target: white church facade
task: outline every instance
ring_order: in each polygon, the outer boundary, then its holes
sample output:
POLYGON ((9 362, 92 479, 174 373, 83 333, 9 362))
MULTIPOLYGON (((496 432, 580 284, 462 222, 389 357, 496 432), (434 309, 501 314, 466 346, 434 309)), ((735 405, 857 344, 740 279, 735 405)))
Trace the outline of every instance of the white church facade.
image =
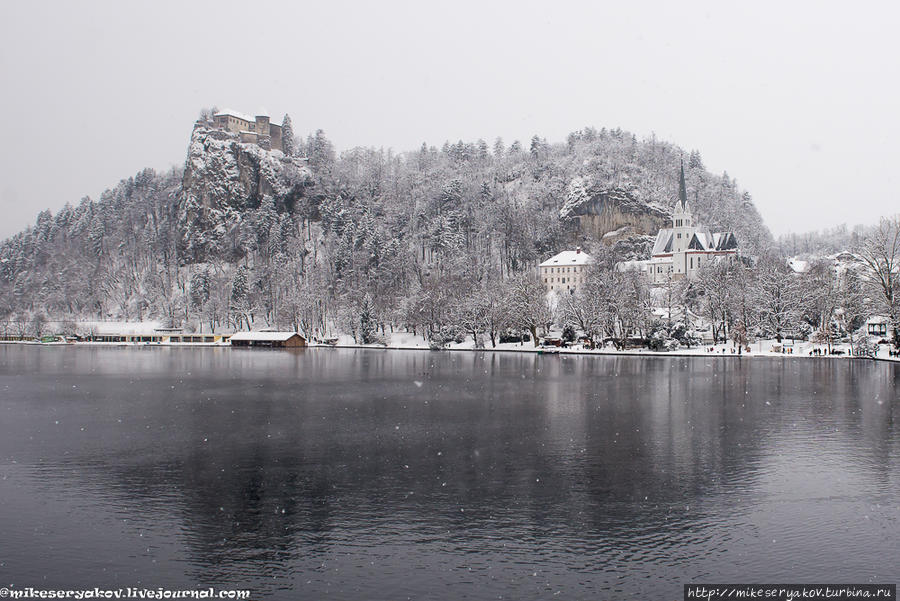
POLYGON ((650 258, 645 264, 651 284, 662 284, 670 280, 693 279, 702 267, 715 261, 732 260, 737 255, 738 247, 737 239, 732 232, 711 233, 707 228, 695 224, 687 198, 683 166, 681 167, 679 199, 675 206, 672 217, 672 227, 660 230, 655 241, 650 258))

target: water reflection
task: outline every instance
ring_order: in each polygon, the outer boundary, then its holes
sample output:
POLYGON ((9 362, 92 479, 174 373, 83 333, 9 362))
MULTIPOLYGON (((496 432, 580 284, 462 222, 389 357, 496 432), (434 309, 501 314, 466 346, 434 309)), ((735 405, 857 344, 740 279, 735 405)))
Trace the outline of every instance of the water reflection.
POLYGON ((289 599, 288 591, 339 599, 377 598, 544 597, 561 590, 568 597, 678 597, 681 584, 692 580, 773 581, 896 581, 900 575, 886 557, 899 532, 896 367, 851 361, 558 356, 311 349, 296 351, 152 348, 59 349, 0 347, 0 471, 0 522, 3 577, 16 585, 100 585, 232 583, 289 599))

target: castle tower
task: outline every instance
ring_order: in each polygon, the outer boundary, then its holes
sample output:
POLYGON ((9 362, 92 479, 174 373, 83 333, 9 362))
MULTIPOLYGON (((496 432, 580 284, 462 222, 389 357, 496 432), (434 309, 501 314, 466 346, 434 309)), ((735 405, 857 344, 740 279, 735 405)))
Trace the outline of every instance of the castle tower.
POLYGON ((256 128, 256 132, 258 136, 270 136, 270 117, 267 115, 256 115, 255 118, 256 128))

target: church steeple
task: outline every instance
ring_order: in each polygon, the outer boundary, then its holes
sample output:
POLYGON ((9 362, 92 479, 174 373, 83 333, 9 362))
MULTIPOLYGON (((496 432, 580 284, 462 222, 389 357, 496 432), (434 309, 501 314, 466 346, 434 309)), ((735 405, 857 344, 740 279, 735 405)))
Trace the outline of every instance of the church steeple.
MULTIPOLYGON (((672 217, 673 223, 673 227, 677 229, 682 228, 691 228, 693 225, 691 211, 688 204, 684 169, 682 160, 679 181, 679 196, 674 207, 672 217)), ((686 230, 682 230, 680 233, 685 236, 689 234, 686 230)), ((678 231, 675 236, 679 237, 678 231)))
POLYGON ((685 177, 683 162, 683 159, 681 162, 681 166, 679 184, 679 197, 678 202, 680 203, 682 212, 687 210, 687 197, 685 177))

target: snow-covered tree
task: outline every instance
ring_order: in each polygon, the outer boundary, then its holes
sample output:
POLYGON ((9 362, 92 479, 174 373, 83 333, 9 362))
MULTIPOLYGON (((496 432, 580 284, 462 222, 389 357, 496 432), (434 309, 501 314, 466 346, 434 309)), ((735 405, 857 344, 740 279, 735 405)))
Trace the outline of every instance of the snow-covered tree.
POLYGON ((876 302, 877 309, 889 317, 895 334, 894 345, 900 349, 900 216, 893 217, 881 219, 878 225, 863 241, 856 253, 865 267, 866 281, 876 302))
POLYGON ((282 148, 285 155, 290 156, 294 156, 296 149, 296 142, 291 119, 289 115, 285 113, 282 124, 282 148))
POLYGON ((763 335, 780 338, 787 333, 795 334, 802 311, 802 293, 800 276, 791 270, 784 259, 776 256, 769 255, 761 259, 755 266, 753 295, 759 314, 763 335))
POLYGON ((537 346, 537 332, 539 328, 546 328, 552 321, 552 314, 546 298, 546 293, 543 283, 534 275, 530 273, 522 273, 509 280, 506 284, 506 307, 512 323, 519 328, 530 332, 534 346, 537 346))

